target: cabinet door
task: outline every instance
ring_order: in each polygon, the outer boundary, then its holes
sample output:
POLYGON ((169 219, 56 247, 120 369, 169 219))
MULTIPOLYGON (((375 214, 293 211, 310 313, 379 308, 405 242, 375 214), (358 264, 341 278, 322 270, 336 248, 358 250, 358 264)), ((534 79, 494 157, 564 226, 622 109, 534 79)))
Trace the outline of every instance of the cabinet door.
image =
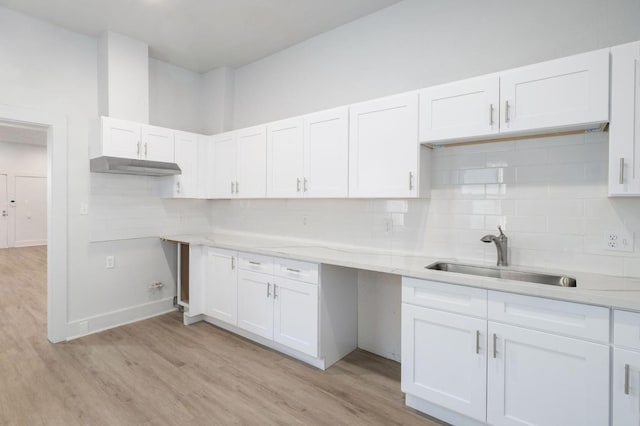
POLYGON ((167 162, 174 162, 174 130, 159 127, 144 125, 142 128, 142 158, 152 161, 167 162))
POLYGON ((273 275, 264 274, 241 270, 238 275, 238 327, 246 330, 255 334, 269 339, 273 339, 273 275))
POLYGON ((317 285, 281 278, 277 278, 273 291, 274 302, 274 340, 289 347, 312 356, 318 357, 318 289, 317 285))
POLYGON ((402 391, 484 422, 486 414, 486 365, 487 359, 486 330, 487 324, 486 320, 468 317, 415 306, 402 303, 402 363, 402 391))
POLYGON ((273 198, 290 198, 302 196, 303 162, 303 136, 302 119, 298 118, 282 121, 268 125, 267 132, 267 196, 273 198))
POLYGON ((236 196, 240 198, 262 198, 266 197, 266 131, 265 126, 258 126, 237 131, 237 167, 236 190, 236 196))
POLYGON ((609 194, 613 196, 640 195, 640 139, 640 86, 640 43, 633 43, 612 48, 611 110, 611 116, 609 140, 609 194))
POLYGON ((141 151, 141 125, 138 123, 104 117, 101 118, 102 134, 102 151, 101 155, 125 158, 130 158, 137 159, 141 151))
POLYGON ((344 107, 309 115, 304 118, 304 171, 303 192, 305 197, 314 198, 348 197, 348 189, 349 145, 348 108, 344 107))
POLYGON ((236 252, 226 250, 209 248, 208 252, 207 273, 207 286, 206 290, 207 298, 206 314, 210 316, 237 326, 237 297, 238 293, 237 280, 237 256, 236 252))
POLYGON ((636 426, 640 424, 640 352, 635 352, 614 348, 613 377, 613 425, 620 426, 631 425, 636 426))
POLYGON ((584 341, 497 323, 489 322, 488 400, 487 422, 493 425, 543 425, 547 426, 586 425, 605 425, 609 423, 609 346, 584 341))
POLYGON ((350 150, 349 187, 350 197, 365 197, 369 198, 382 197, 399 197, 408 198, 417 196, 419 152, 418 135, 418 93, 409 93, 357 104, 350 107, 350 150))
POLYGON ((497 75, 460 81, 454 83, 428 88, 420 91, 420 142, 442 141, 469 138, 499 133, 499 97, 500 81, 497 75))
POLYGON ((606 122, 609 118, 609 49, 605 49, 519 68, 500 74, 501 118, 500 128, 501 133, 511 131, 522 131, 534 129, 551 129, 569 126, 594 124, 606 122))
POLYGON ((235 194, 236 166, 236 159, 237 147, 235 133, 231 132, 214 136, 210 143, 209 149, 210 159, 209 161, 211 166, 209 188, 210 186, 210 194, 212 198, 232 198, 235 194))
POLYGON ((198 194, 198 135, 192 133, 182 132, 175 132, 175 161, 181 169, 181 174, 173 177, 173 196, 177 198, 195 198, 198 194))

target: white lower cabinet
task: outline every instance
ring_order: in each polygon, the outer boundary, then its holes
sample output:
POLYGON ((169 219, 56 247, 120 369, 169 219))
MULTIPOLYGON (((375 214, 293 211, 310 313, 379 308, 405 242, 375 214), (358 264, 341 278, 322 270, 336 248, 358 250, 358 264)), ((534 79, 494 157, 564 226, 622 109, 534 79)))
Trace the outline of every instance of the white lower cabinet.
POLYGON ((613 415, 613 425, 617 426, 640 425, 640 352, 625 350, 616 347, 613 352, 612 385, 613 415))
POLYGON ((273 303, 272 276, 265 274, 248 271, 240 271, 238 282, 238 326, 243 329, 255 334, 269 339, 273 339, 273 303))
MULTIPOLYGON (((610 373, 609 310, 583 304, 555 301, 539 298, 478 289, 403 277, 402 332, 402 389, 407 395, 407 404, 415 408, 454 424, 529 425, 546 426, 563 425, 608 425, 610 413, 610 373), (466 316, 459 306, 474 306, 466 316)), ((635 400, 622 400, 631 411, 621 411, 620 416, 638 413, 638 369, 630 381, 631 387, 636 386, 635 400)), ((638 366, 637 359, 619 362, 638 366)))
POLYGON ((207 284, 206 288, 207 300, 205 308, 205 314, 234 325, 237 325, 237 299, 238 293, 237 284, 237 253, 233 251, 213 248, 209 248, 207 258, 207 284))
POLYGON ((274 282, 273 293, 274 302, 273 337, 275 341, 312 356, 317 356, 318 350, 318 287, 315 285, 278 277, 274 282))
POLYGON ((487 360, 486 341, 486 320, 411 305, 402 304, 402 391, 416 396, 481 421, 486 419, 486 364, 487 360))
POLYGON ((490 352, 488 364, 488 378, 487 423, 498 426, 524 425, 557 426, 576 425, 607 425, 609 421, 609 346, 489 321, 490 352))

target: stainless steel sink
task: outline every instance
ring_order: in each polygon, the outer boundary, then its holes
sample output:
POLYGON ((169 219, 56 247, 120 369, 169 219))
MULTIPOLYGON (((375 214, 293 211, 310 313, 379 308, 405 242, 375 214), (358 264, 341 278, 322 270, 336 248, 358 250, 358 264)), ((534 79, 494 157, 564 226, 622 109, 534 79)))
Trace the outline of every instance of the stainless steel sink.
POLYGON ((437 262, 425 267, 427 269, 487 277, 507 279, 550 285, 565 287, 576 287, 576 279, 571 277, 566 276, 550 275, 538 273, 479 266, 442 262, 437 262))

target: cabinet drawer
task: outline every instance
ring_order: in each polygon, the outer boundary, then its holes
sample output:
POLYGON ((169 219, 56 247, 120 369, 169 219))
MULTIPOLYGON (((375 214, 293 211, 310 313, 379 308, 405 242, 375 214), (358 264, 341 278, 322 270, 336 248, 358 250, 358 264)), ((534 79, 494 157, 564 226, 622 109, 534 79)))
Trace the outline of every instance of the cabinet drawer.
POLYGON ((318 283, 319 269, 318 264, 298 261, 287 259, 282 259, 276 258, 274 266, 274 275, 300 281, 316 284, 318 283))
POLYGON ((633 349, 640 350, 640 313, 627 311, 615 310, 614 313, 614 344, 617 346, 624 346, 633 349))
POLYGON ((489 291, 488 300, 488 317, 492 320, 522 326, 543 331, 605 343, 609 343, 609 309, 607 308, 535 297, 519 295, 508 293, 489 291))
POLYGON ((402 277, 402 302, 425 307, 451 312, 480 317, 486 317, 487 313, 487 290, 437 282, 406 277, 402 277))
POLYGON ((273 259, 272 257, 248 253, 239 253, 239 267, 240 269, 269 274, 273 274, 273 259))

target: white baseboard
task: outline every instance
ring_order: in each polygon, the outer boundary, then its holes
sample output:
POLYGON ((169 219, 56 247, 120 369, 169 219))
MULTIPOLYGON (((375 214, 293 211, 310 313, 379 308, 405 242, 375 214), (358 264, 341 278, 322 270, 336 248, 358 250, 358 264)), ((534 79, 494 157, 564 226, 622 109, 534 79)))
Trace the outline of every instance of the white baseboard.
POLYGON ((175 311, 176 309, 173 304, 173 296, 155 301, 126 308, 74 321, 68 323, 67 330, 67 341, 127 324, 175 311))
POLYGON ((17 248, 27 247, 36 246, 40 246, 47 245, 47 240, 32 240, 28 241, 25 241, 15 242, 14 247, 17 248))
POLYGON ((409 407, 413 408, 427 415, 439 420, 444 421, 450 424, 458 426, 477 426, 486 425, 486 423, 473 419, 432 403, 410 394, 405 394, 405 404, 409 407))

